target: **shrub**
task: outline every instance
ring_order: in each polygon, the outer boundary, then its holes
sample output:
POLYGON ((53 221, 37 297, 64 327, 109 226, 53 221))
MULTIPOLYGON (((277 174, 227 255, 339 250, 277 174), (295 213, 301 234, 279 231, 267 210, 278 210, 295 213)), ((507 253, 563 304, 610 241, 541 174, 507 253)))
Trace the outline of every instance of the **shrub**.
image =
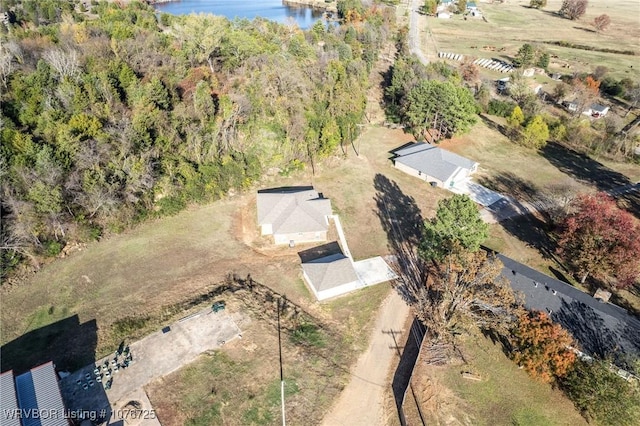
POLYGON ((62 250, 63 246, 60 242, 56 241, 50 241, 45 243, 45 254, 50 257, 54 257, 58 255, 62 250))
POLYGON ((294 344, 306 346, 324 347, 325 343, 325 339, 320 330, 315 324, 305 322, 299 325, 291 334, 291 339, 294 344))
POLYGON ((495 100, 490 100, 488 108, 488 114, 503 117, 507 117, 511 115, 516 105, 515 103, 507 101, 495 100))

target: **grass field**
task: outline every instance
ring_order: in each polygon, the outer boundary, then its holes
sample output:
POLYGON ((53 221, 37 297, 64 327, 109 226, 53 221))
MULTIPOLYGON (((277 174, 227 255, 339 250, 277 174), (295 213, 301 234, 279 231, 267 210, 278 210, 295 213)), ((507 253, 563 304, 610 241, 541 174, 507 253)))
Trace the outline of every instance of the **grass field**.
MULTIPOLYGON (((419 360, 412 381, 423 414, 427 414, 427 424, 451 424, 539 426, 565 426, 586 425, 585 421, 575 409, 572 403, 558 390, 548 385, 534 381, 504 354, 499 344, 495 344, 478 331, 459 338, 458 344, 465 361, 460 361, 443 367, 429 366, 419 360), (469 380, 462 377, 462 372, 469 372, 480 377, 480 381, 469 380)), ((413 417, 418 412, 408 404, 413 417)))
MULTIPOLYGON (((240 310, 252 318, 242 328, 242 338, 227 343, 219 350, 203 354, 194 362, 148 385, 146 390, 163 425, 272 425, 280 422, 280 386, 278 340, 274 311, 270 318, 253 311, 257 306, 251 307, 233 297, 227 297, 228 311, 240 310)), ((349 380, 348 366, 355 351, 353 341, 332 330, 315 329, 294 340, 287 324, 283 322, 282 342, 287 422, 294 424, 319 424, 333 400, 349 380)), ((339 299, 342 304, 355 306, 367 314, 354 318, 346 327, 355 331, 366 328, 371 313, 389 291, 389 287, 379 286, 357 293, 355 298, 339 299)), ((334 307, 330 305, 326 307, 330 313, 334 307)))
POLYGON ((487 21, 471 18, 464 20, 458 14, 449 20, 423 17, 421 22, 430 30, 425 32, 422 45, 427 47, 431 56, 435 51, 452 52, 482 58, 500 58, 510 61, 524 43, 537 43, 552 55, 549 71, 567 73, 593 71, 597 65, 605 65, 616 78, 628 77, 637 81, 640 77, 640 68, 637 64, 640 53, 640 26, 638 20, 640 5, 635 0, 590 1, 585 15, 578 21, 565 20, 556 14, 561 5, 562 0, 549 0, 547 7, 542 10, 530 9, 528 0, 520 0, 501 3, 480 3, 480 8, 487 21), (564 41, 600 49, 628 50, 635 52, 635 56, 564 47, 543 43, 564 41), (595 17, 607 13, 611 19, 611 26, 599 34, 595 32, 591 23, 595 17))

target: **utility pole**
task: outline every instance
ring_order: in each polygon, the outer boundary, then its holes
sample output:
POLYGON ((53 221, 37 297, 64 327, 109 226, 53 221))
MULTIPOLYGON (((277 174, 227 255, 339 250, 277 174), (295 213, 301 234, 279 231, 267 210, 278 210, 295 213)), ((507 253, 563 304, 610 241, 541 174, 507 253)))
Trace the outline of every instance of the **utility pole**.
POLYGON ((282 425, 286 426, 285 414, 284 395, 284 381, 283 374, 282 351, 281 338, 280 315, 280 306, 282 297, 277 299, 277 313, 278 333, 279 355, 280 376, 281 382, 281 401, 282 421, 282 425))

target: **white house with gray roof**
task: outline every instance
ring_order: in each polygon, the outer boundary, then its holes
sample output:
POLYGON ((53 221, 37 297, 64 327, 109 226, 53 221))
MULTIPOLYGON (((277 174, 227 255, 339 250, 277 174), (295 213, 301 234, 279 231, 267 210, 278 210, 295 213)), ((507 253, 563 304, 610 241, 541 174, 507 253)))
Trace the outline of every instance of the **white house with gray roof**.
POLYGON ((454 187, 458 183, 466 181, 469 176, 477 171, 478 163, 454 153, 440 148, 429 143, 419 142, 397 150, 393 152, 394 156, 393 161, 395 167, 406 173, 419 178, 439 187, 446 188, 454 187))
POLYGON ((311 290, 319 301, 324 300, 344 294, 363 286, 355 270, 352 260, 341 253, 338 253, 312 260, 302 263, 303 277, 311 290))
POLYGON ((328 218, 332 213, 330 200, 325 198, 311 187, 295 187, 293 188, 277 188, 258 191, 257 200, 258 223, 261 228, 261 235, 273 235, 276 244, 290 244, 327 241, 328 218))

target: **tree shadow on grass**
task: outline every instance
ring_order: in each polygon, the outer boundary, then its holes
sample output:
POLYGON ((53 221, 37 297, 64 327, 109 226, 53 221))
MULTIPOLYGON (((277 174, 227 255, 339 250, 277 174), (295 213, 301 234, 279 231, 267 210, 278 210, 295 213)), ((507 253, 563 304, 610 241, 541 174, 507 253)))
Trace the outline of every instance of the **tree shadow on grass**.
POLYGON ((638 358, 640 354, 640 319, 626 313, 618 317, 618 321, 608 315, 604 316, 598 313, 590 306, 575 300, 569 303, 563 300, 561 310, 553 313, 553 319, 557 321, 570 332, 581 346, 584 352, 602 359, 611 359, 617 366, 637 373, 633 360, 638 358))
POLYGON ((608 191, 631 183, 629 179, 623 174, 615 171, 588 156, 571 149, 565 147, 557 143, 548 143, 540 152, 549 162, 558 168, 562 172, 579 180, 595 186, 601 191, 608 191))
POLYGON ((494 121, 489 117, 484 114, 479 114, 480 117, 485 124, 489 127, 497 131, 503 135, 509 137, 508 130, 505 126, 498 123, 494 121))
POLYGON ((614 193, 616 189, 632 184, 628 177, 621 173, 611 169, 599 162, 585 155, 556 143, 548 143, 540 152, 547 160, 562 172, 578 180, 594 186, 600 191, 612 191, 620 207, 624 208, 640 219, 640 189, 619 194, 614 193))
POLYGON ((416 303, 415 293, 420 290, 416 287, 425 282, 426 272, 423 263, 416 252, 421 239, 424 219, 413 197, 404 194, 397 184, 381 174, 377 174, 374 178, 374 186, 376 190, 375 200, 377 208, 376 213, 387 236, 388 246, 395 257, 394 267, 398 276, 402 278, 397 281, 396 289, 409 305, 416 303))
POLYGON ((525 202, 537 209, 538 214, 521 205, 520 214, 501 221, 500 225, 510 234, 527 244, 535 248, 545 257, 553 260, 561 266, 560 260, 555 256, 556 244, 549 235, 549 221, 539 201, 539 188, 532 183, 521 178, 511 173, 503 173, 499 175, 479 179, 480 184, 503 194, 508 194, 517 200, 525 202))

